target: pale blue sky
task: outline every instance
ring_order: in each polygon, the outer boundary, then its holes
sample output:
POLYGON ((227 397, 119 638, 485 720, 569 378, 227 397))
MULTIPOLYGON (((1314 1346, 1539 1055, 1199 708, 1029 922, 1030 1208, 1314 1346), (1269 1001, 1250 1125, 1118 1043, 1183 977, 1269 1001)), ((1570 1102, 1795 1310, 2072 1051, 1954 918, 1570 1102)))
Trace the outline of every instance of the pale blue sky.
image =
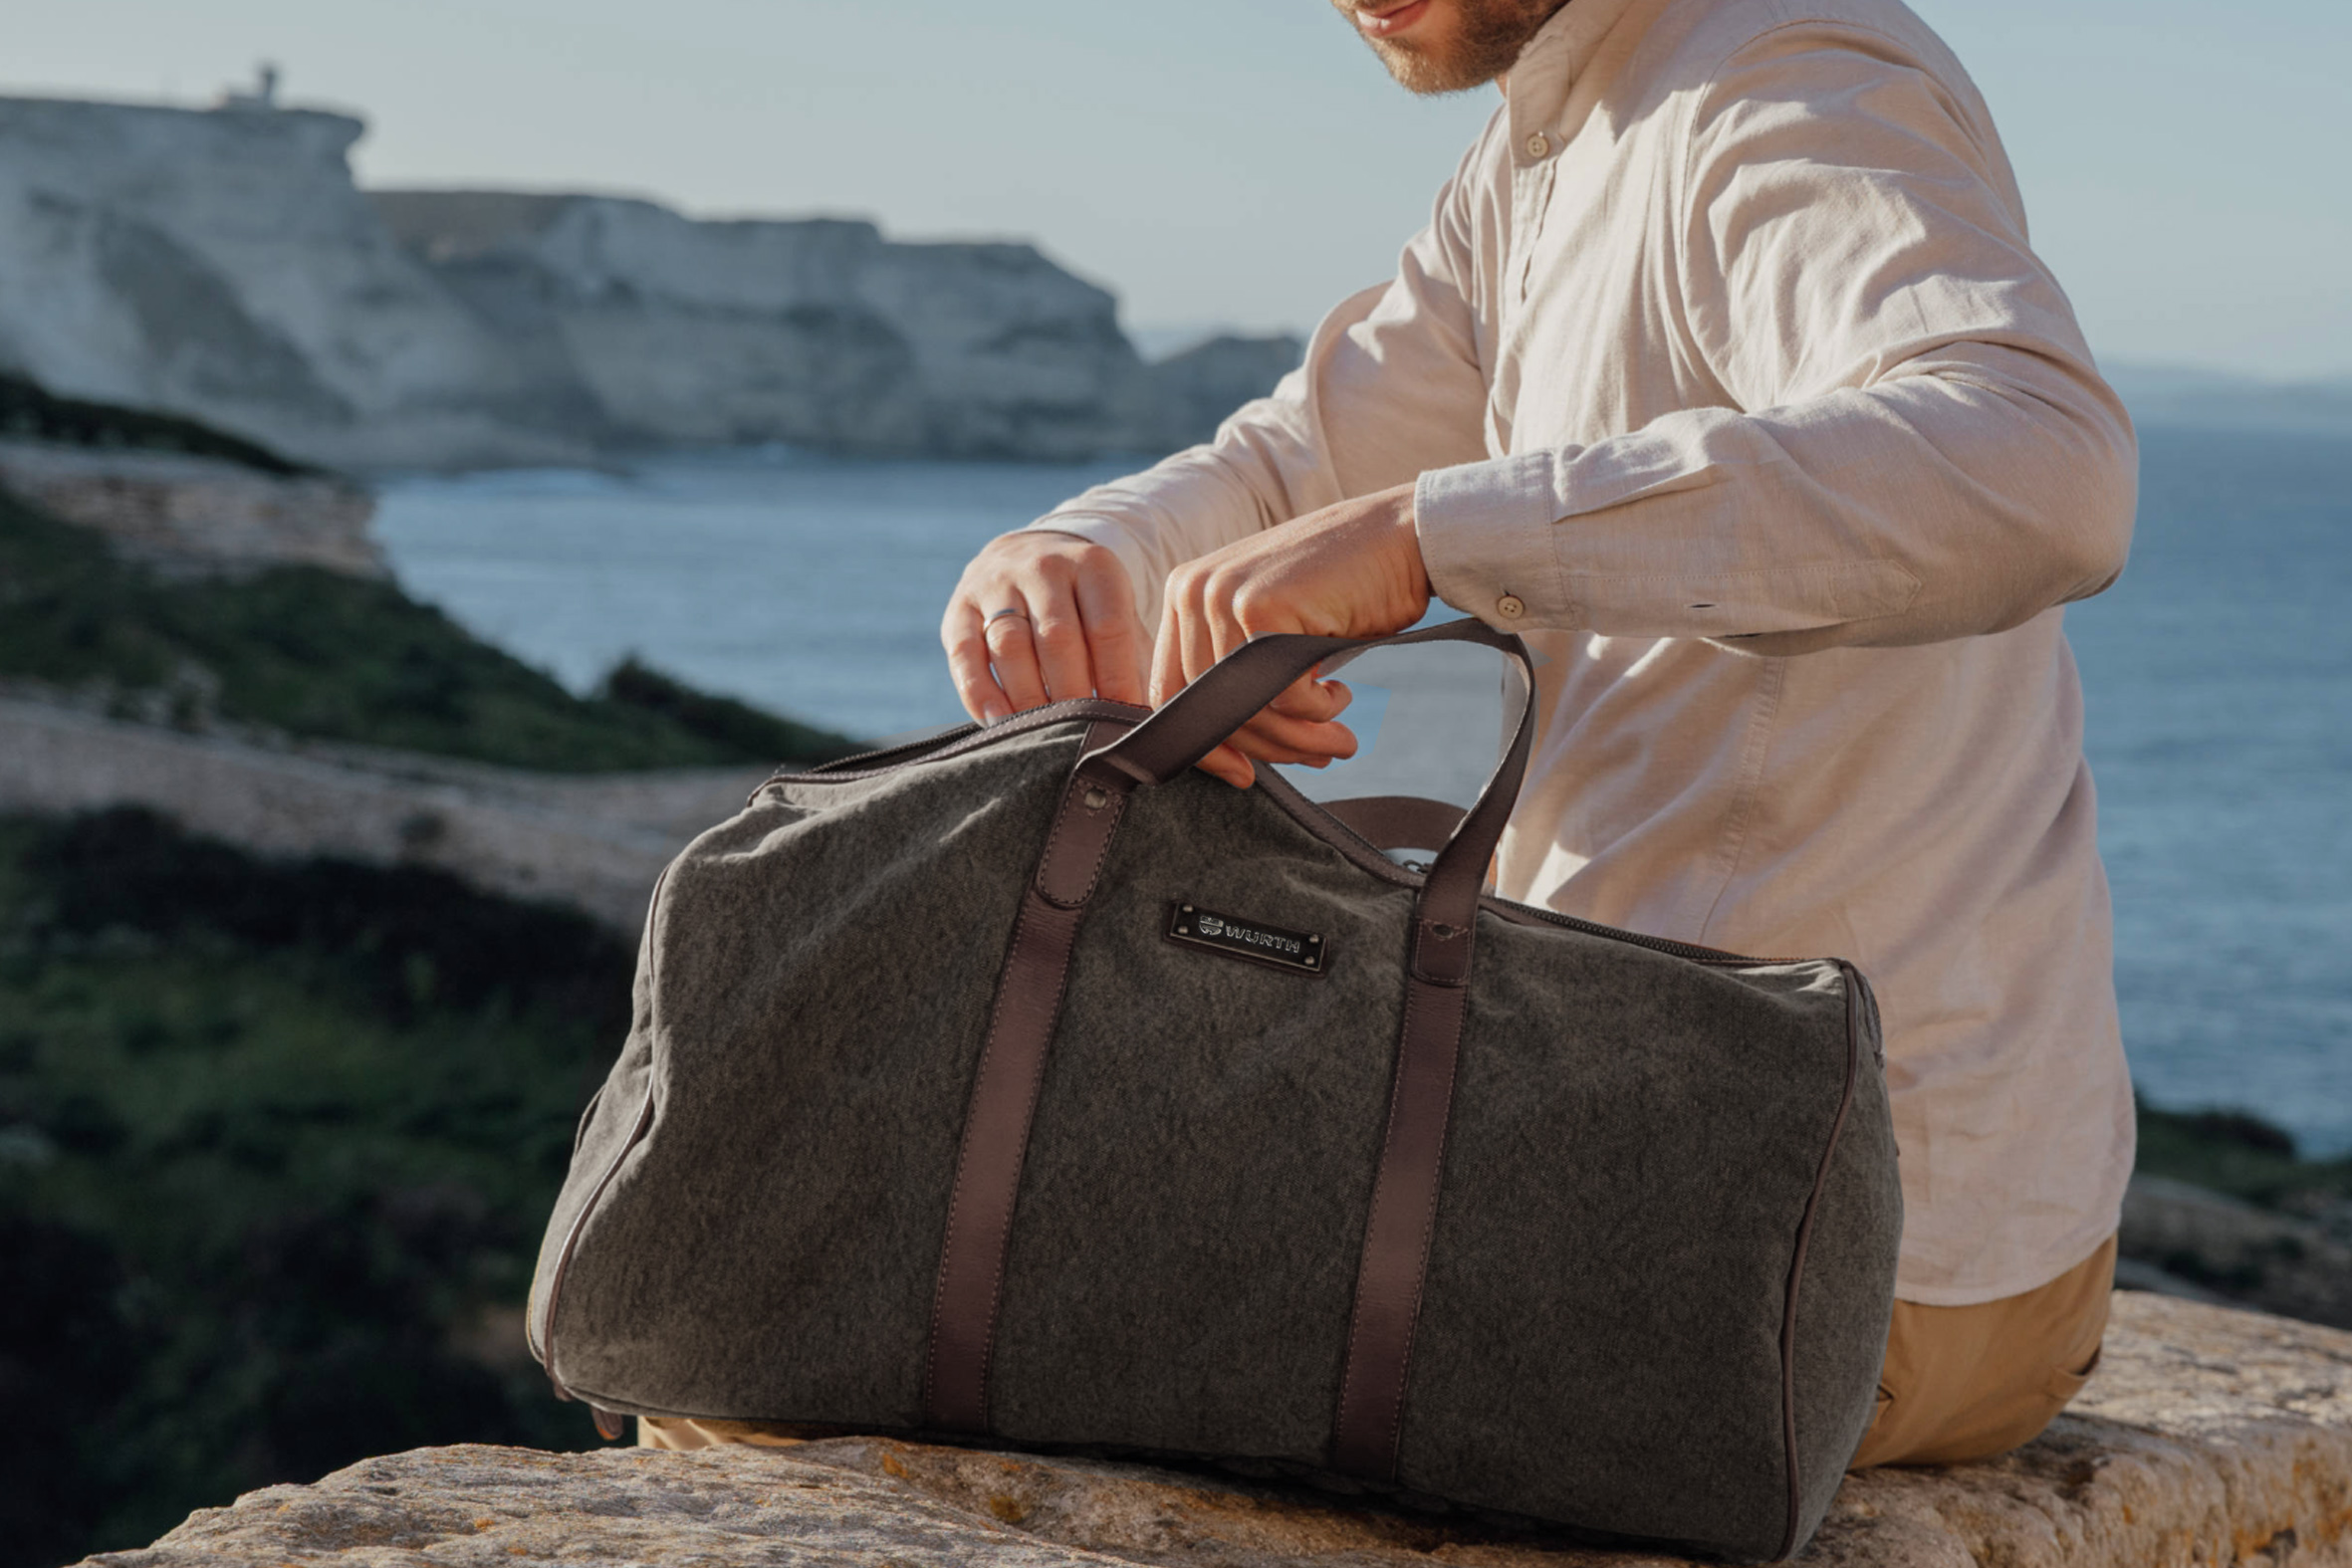
MULTIPOLYGON (((588 187, 655 194, 703 214, 835 212, 875 216, 896 236, 1022 236, 1121 295, 1129 324, 1304 328, 1337 296, 1381 277, 1493 103, 1488 95, 1416 103, 1394 88, 1321 0, 75 0, 71 5, 13 7, 0 67, 5 91, 201 101, 266 56, 284 65, 291 100, 362 109, 374 126, 357 157, 370 181, 588 187)), ((2352 12, 2341 0, 1913 0, 1969 63, 1994 108, 2024 185, 2037 242, 2067 286, 2101 356, 2287 376, 2352 373, 2352 12)))

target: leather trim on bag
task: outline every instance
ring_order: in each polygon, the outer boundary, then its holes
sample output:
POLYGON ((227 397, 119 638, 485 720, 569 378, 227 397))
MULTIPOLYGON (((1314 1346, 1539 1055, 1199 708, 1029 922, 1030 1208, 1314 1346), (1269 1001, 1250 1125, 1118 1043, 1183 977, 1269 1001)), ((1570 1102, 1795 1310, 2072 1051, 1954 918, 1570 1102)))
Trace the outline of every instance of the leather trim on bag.
POLYGON ((1413 796, 1385 795, 1335 799, 1319 802, 1324 811, 1385 853, 1408 848, 1434 849, 1448 842, 1467 814, 1462 808, 1445 801, 1413 796))
POLYGON ((1802 1512, 1802 1480, 1797 1449, 1794 1401, 1794 1352, 1799 1290, 1814 1219, 1853 1099, 1860 1062, 1860 1020, 1865 985, 1855 966, 1845 960, 1834 960, 1846 982, 1848 1061, 1842 1094, 1825 1143, 1797 1232, 1785 1294, 1783 1323, 1780 1338, 1782 1424, 1788 1485, 1788 1511, 1785 1535, 1772 1561, 1785 1561, 1796 1547, 1802 1512))
POLYGON ((1468 989, 1415 978, 1409 981, 1387 1125, 1366 1228, 1334 1426, 1332 1464, 1338 1471, 1386 1482, 1395 1480, 1402 1430, 1402 1410, 1433 1232, 1468 989))
MULTIPOLYGON (((1289 633, 1261 635, 1226 654, 1218 663, 1148 716, 1114 746, 1105 761, 1142 782, 1165 783, 1185 773, 1318 662, 1375 648, 1446 642, 1487 646, 1507 655, 1522 683, 1519 730, 1528 731, 1531 715, 1532 656, 1518 636, 1497 632, 1476 619, 1464 618, 1375 638, 1347 638, 1289 633)), ((1481 802, 1499 795, 1505 815, 1518 794, 1525 760, 1508 780, 1504 766, 1491 778, 1481 802)))
POLYGON ((925 1364, 923 1397, 926 1425, 943 1432, 984 1433, 988 1430, 988 1384, 1001 1298, 1003 1272, 1030 1131, 1082 914, 1132 787, 1121 781, 1105 783, 1086 767, 1084 758, 1128 726, 1123 716, 1094 722, 1066 781, 1036 871, 1023 896, 975 1074, 963 1129, 941 1250, 925 1364))

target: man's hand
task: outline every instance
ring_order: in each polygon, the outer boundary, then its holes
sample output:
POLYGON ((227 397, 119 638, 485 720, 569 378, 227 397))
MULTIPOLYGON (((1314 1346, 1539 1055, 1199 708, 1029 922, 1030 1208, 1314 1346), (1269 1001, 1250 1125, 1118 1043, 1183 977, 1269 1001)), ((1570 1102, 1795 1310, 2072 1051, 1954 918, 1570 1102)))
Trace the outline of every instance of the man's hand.
MULTIPOLYGON (((1158 706, 1252 636, 1288 632, 1367 638, 1411 626, 1427 609, 1431 592, 1414 526, 1412 484, 1329 507, 1264 532, 1182 565, 1170 575, 1153 661, 1150 700, 1158 706)), ((1341 682, 1316 680, 1311 673, 1295 682, 1199 766, 1236 786, 1248 786, 1255 778, 1251 760, 1319 766, 1355 754, 1355 736, 1335 719, 1352 697, 1341 682)))
POLYGON ((1146 639, 1127 572, 1111 550, 1072 535, 1022 530, 991 541, 967 566, 946 608, 940 632, 960 699, 973 717, 986 725, 1051 701, 1096 695, 1138 705, 1146 703, 1145 665, 1146 639))

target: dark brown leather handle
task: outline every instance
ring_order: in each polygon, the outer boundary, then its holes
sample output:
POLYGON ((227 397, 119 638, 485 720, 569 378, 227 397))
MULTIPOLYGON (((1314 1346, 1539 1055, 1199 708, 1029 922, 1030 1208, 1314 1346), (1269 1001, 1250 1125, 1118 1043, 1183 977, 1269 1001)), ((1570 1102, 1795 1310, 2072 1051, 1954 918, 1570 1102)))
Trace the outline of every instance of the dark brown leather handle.
MULTIPOLYGON (((1133 786, 1124 779, 1108 786, 1073 773, 1066 783, 1035 874, 1023 896, 968 1102, 936 1281, 924 1377, 926 1425, 942 1431, 985 1433, 988 1429, 988 1387, 1004 1266, 1031 1124, 1081 919, 1133 786)), ((1088 746, 1097 748, 1124 726, 1100 721, 1088 730, 1088 746)))
POLYGON ((1385 853, 1409 848, 1433 849, 1448 842, 1467 814, 1462 807, 1440 800, 1411 796, 1361 796, 1317 801, 1321 808, 1350 830, 1385 853))
POLYGON ((1224 658, 1097 757, 1139 783, 1163 784, 1177 778, 1221 744, 1302 674, 1331 658, 1387 647, 1434 643, 1466 643, 1491 647, 1511 657, 1531 683, 1533 660, 1519 636, 1497 631, 1473 618, 1463 618, 1381 637, 1355 638, 1279 634, 1255 637, 1224 658))
POLYGON ((1285 634, 1256 638, 1236 649, 1126 735, 1082 759, 1078 772, 1107 782, 1161 784, 1181 776, 1295 680, 1324 660, 1373 648, 1449 642, 1489 646, 1509 656, 1520 676, 1513 738, 1478 799, 1431 864, 1419 902, 1411 964, 1415 976, 1440 985, 1464 985, 1469 975, 1469 935, 1486 873, 1524 781, 1532 735, 1532 658, 1522 639, 1466 617, 1384 637, 1361 639, 1285 634))

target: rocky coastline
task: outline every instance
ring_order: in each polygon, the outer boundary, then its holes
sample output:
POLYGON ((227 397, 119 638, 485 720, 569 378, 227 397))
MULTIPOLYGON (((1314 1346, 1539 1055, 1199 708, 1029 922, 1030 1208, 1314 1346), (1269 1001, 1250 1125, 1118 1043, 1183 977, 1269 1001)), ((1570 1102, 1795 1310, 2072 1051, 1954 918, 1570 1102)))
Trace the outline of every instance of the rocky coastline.
POLYGON ((700 221, 648 200, 580 193, 359 189, 348 159, 365 124, 352 115, 240 100, 212 109, 0 97, 0 365, 58 393, 190 415, 308 462, 361 470, 584 463, 650 448, 780 442, 864 454, 1068 460, 1108 453, 1160 453, 1206 438, 1225 413, 1269 389, 1301 351, 1292 337, 1220 338, 1213 348, 1147 364, 1118 327, 1115 299, 1023 243, 899 243, 866 222, 831 218, 700 221))

